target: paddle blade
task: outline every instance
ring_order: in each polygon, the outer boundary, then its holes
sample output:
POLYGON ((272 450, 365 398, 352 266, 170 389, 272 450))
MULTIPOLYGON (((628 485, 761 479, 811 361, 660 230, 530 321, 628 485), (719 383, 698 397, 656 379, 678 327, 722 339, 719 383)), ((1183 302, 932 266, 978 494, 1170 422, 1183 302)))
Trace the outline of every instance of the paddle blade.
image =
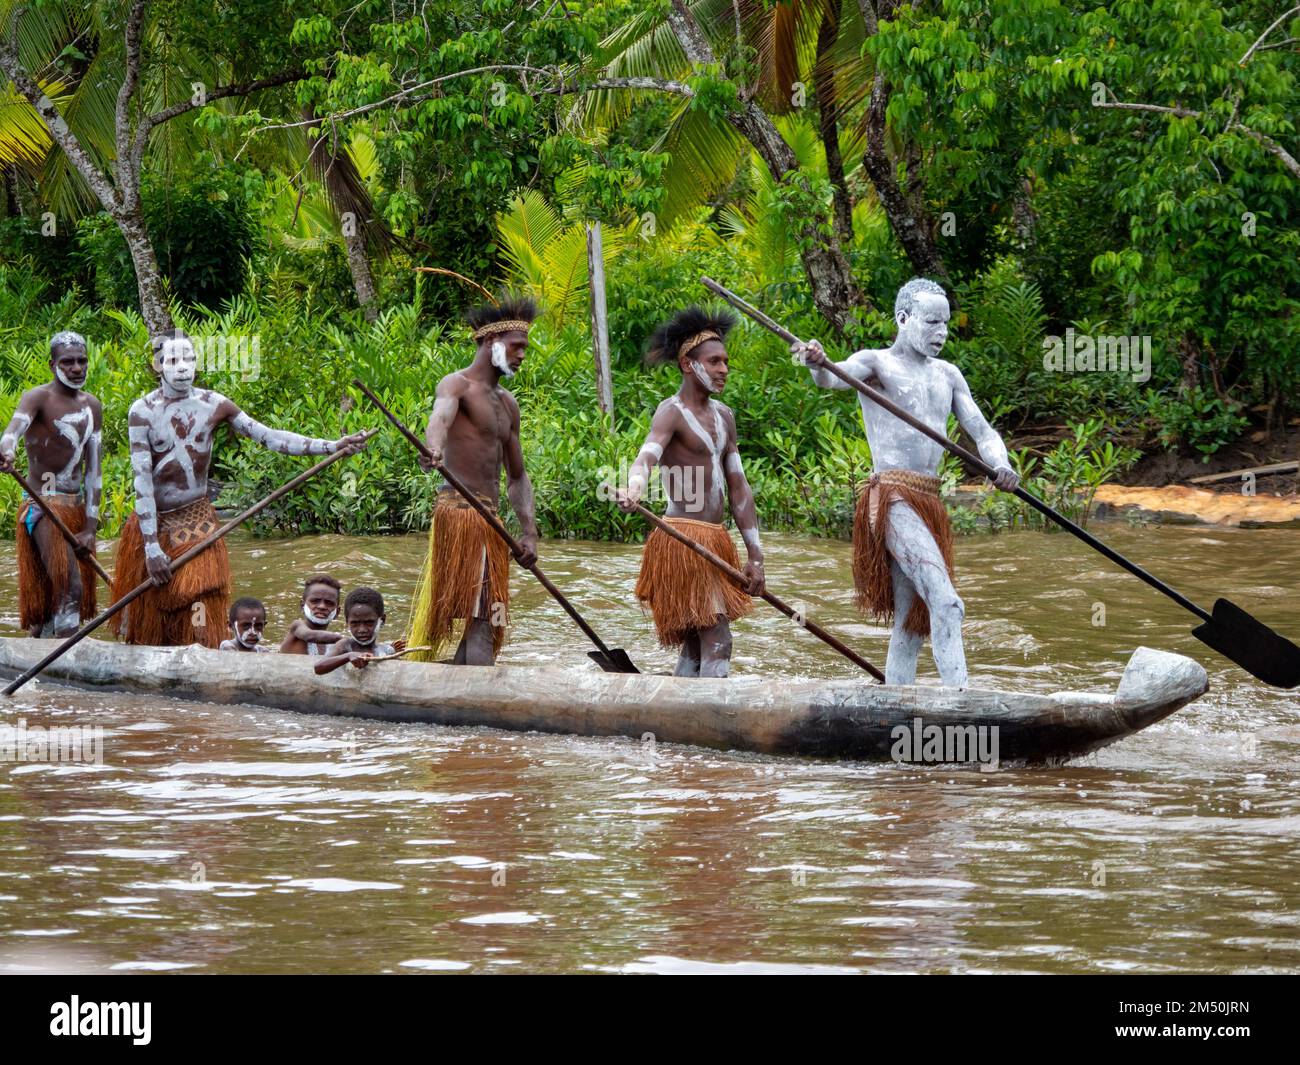
POLYGON ((599 665, 603 671, 614 673, 627 673, 636 674, 641 672, 633 663, 625 650, 618 648, 613 648, 606 651, 595 650, 587 652, 589 657, 599 665))
POLYGON ((1192 630, 1194 636, 1259 679, 1272 686, 1289 689, 1300 686, 1300 648, 1228 600, 1218 599, 1213 606, 1212 619, 1192 630))

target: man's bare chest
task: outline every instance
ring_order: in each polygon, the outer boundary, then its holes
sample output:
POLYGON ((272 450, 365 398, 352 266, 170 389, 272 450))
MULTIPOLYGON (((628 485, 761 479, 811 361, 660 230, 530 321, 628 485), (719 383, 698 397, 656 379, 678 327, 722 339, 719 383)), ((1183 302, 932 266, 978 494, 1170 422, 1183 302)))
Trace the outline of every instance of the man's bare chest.
POLYGON ((187 399, 156 407, 148 416, 148 440, 151 450, 160 456, 182 449, 198 452, 208 452, 211 448, 214 433, 218 424, 216 406, 200 399, 187 399))
POLYGON ((487 391, 474 390, 468 393, 462 398, 458 420, 461 424, 461 428, 480 436, 493 437, 503 441, 510 437, 511 417, 505 401, 500 395, 487 391))

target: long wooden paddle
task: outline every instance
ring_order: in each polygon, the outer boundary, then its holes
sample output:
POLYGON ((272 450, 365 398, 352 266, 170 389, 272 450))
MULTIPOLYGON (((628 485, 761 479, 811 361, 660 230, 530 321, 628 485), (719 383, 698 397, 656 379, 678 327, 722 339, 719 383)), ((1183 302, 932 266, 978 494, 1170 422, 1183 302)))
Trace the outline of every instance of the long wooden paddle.
MULTIPOLYGON (((764 590, 760 597, 805 629, 866 671, 882 683, 886 682, 884 674, 869 661, 771 592, 764 590)), ((747 581, 742 572, 702 545, 693 541, 638 502, 633 508, 656 528, 673 538, 711 563, 742 588, 746 587, 747 581)))
MULTIPOLYGON (((1225 598, 1216 599, 1212 615, 1110 547, 1021 487, 1017 487, 1013 494, 1109 559, 1204 621, 1191 634, 1265 683, 1290 690, 1300 684, 1300 647, 1225 598)), ((828 359, 823 367, 834 376, 948 450, 985 477, 993 478, 994 470, 978 456, 920 420, 871 387, 849 375, 828 359)), ((798 343, 800 339, 759 310, 707 276, 701 280, 707 288, 788 343, 798 343)))
MULTIPOLYGON (((52 507, 42 507, 42 514, 50 519, 56 528, 72 547, 77 558, 86 559, 104 581, 111 587, 112 582, 110 577, 94 554, 78 542, 75 536, 52 507)), ((27 479, 15 470, 10 470, 10 474, 23 488, 31 499, 39 505, 41 495, 27 479)))
MULTIPOLYGON (((598 649, 587 653, 605 672, 640 673, 626 651, 620 648, 609 648, 535 562, 525 568, 530 571, 598 649)), ((522 557, 523 549, 501 522, 461 481, 444 466, 435 464, 435 468, 447 481, 483 518, 506 543, 517 561, 522 557)), ((423 441, 416 437, 362 381, 354 379, 352 383, 402 434, 426 459, 431 459, 431 453, 423 441)))
MULTIPOLYGON (((192 548, 170 562, 174 571, 179 569, 240 525, 283 496, 292 491, 333 463, 354 453, 352 448, 348 447, 334 453, 294 478, 227 522, 192 548)), ((150 579, 140 584, 80 628, 43 659, 3 689, 3 694, 11 695, 96 629, 152 587, 155 583, 150 579)), ((380 430, 374 429, 363 434, 367 440, 380 430)))

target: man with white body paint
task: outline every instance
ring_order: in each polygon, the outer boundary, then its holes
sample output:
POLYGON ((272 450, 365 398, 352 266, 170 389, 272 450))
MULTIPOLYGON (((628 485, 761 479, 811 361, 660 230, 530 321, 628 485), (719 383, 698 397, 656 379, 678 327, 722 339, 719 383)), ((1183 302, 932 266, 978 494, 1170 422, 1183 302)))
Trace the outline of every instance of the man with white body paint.
MULTIPOLYGON (((943 453, 941 446, 859 393, 863 420, 874 467, 872 476, 860 492, 854 521, 854 576, 859 606, 866 612, 894 621, 886 664, 887 684, 914 684, 920 649, 927 632, 943 685, 963 689, 968 679, 961 630, 965 609, 952 581, 952 532, 938 490, 937 472, 943 453)), ((929 279, 914 278, 900 289, 895 301, 896 339, 889 348, 861 350, 836 366, 874 388, 938 432, 945 432, 950 413, 977 444, 980 456, 996 470, 995 487, 1010 492, 1019 484, 1002 440, 977 407, 960 370, 938 357, 947 337, 950 308, 943 288, 929 279)), ((821 388, 850 388, 823 368, 828 359, 816 340, 793 347, 821 388)))
POLYGON ((18 509, 17 541, 20 624, 33 636, 66 637, 96 613, 96 574, 89 561, 95 551, 101 489, 100 462, 102 407, 98 398, 83 390, 89 372, 86 340, 74 332, 60 332, 50 342, 51 381, 23 394, 0 440, 0 472, 15 472, 17 442, 24 440, 28 461, 27 480, 41 493, 38 501, 24 497, 18 509), (50 520, 44 520, 46 509, 55 512, 75 535, 78 546, 74 549, 50 520))
POLYGON ((172 646, 198 642, 215 649, 220 645, 229 602, 230 570, 224 539, 211 546, 175 572, 170 563, 220 526, 208 493, 208 478, 215 432, 223 425, 273 451, 293 455, 330 455, 346 447, 358 451, 365 447, 364 435, 356 434, 332 441, 269 428, 242 411, 232 400, 217 392, 195 386, 196 352, 188 337, 178 330, 154 339, 153 369, 160 379, 159 388, 136 401, 130 408, 128 428, 136 504, 119 541, 113 588, 115 600, 150 578, 155 586, 114 618, 114 629, 130 643, 172 646))
MULTIPOLYGON (((520 565, 530 566, 536 561, 538 536, 532 486, 523 464, 518 403, 500 383, 518 372, 528 348, 528 332, 538 312, 532 300, 506 297, 494 305, 477 306, 466 317, 476 344, 475 357, 468 367, 445 376, 437 385, 434 404, 426 429, 426 443, 434 461, 420 457, 422 469, 441 464, 492 512, 498 509, 502 466, 506 473, 506 494, 522 528, 520 565)), ((410 655, 420 661, 436 661, 443 646, 457 638, 454 664, 492 665, 504 642, 509 618, 509 547, 484 519, 449 483, 439 488, 431 522, 428 551, 413 602, 408 645, 432 648, 410 655)))
POLYGON ((727 677, 732 650, 730 623, 752 609, 751 597, 764 590, 763 556, 753 496, 740 460, 734 413, 718 399, 730 372, 724 340, 736 319, 692 306, 661 326, 650 340, 647 363, 675 363, 683 374, 678 392, 658 405, 646 440, 629 472, 627 488, 618 490, 619 505, 628 510, 643 496, 652 470, 658 465, 668 502, 664 520, 675 529, 741 569, 734 544, 722 521, 728 504, 746 547, 745 588, 739 588, 712 564, 657 528, 647 539, 635 595, 651 610, 661 645, 680 648, 675 676, 727 677))

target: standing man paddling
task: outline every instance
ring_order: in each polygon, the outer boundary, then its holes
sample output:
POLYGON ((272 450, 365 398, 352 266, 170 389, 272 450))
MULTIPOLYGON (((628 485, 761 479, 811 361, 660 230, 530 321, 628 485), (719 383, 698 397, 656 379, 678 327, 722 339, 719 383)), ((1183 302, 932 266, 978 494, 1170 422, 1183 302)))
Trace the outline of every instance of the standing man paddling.
POLYGON ((28 464, 27 480, 41 493, 38 501, 24 495, 17 514, 17 549, 20 623, 32 636, 65 637, 96 613, 96 573, 88 560, 95 552, 101 485, 100 455, 102 411, 100 400, 82 389, 89 373, 86 341, 76 332, 59 332, 50 341, 50 364, 53 380, 24 393, 0 441, 0 472, 16 472, 15 455, 19 437, 25 441, 28 464), (80 549, 75 550, 50 520, 44 520, 46 510, 56 513, 77 539, 80 549))
POLYGON ((643 495, 651 472, 658 463, 669 502, 664 521, 739 570, 736 548, 722 521, 728 501, 749 557, 742 571, 749 584, 742 590, 706 560, 656 528, 646 540, 635 595, 651 610, 661 646, 680 648, 675 676, 727 677, 732 650, 730 623, 753 609, 750 597, 764 590, 763 557, 753 496, 740 462, 734 413, 717 399, 730 373, 724 339, 735 323, 734 317, 691 307, 660 327, 651 338, 646 362, 677 364, 682 374, 679 391, 658 405, 646 440, 629 472, 628 487, 618 493, 619 504, 628 511, 643 495))
POLYGON ((269 428, 246 414, 229 397, 195 385, 197 356, 189 338, 177 329, 154 339, 153 368, 160 386, 131 405, 128 431, 137 505, 119 539, 113 586, 115 600, 150 578, 155 585, 113 618, 114 628, 128 643, 173 646, 197 642, 214 649, 221 644, 228 611, 230 573, 226 542, 221 539, 173 573, 170 563, 221 525, 208 495, 208 479, 215 433, 222 425, 274 451, 294 455, 328 455, 346 447, 360 451, 366 444, 362 433, 331 441, 269 428))
MULTIPOLYGON (((968 681, 961 629, 965 608, 952 583, 953 535, 936 474, 944 449, 862 395, 858 397, 875 470, 857 497, 853 537, 853 574, 859 609, 894 623, 885 667, 887 684, 914 684, 920 648, 927 633, 943 685, 963 689, 968 681)), ((913 278, 899 290, 895 301, 896 339, 889 348, 861 350, 836 366, 872 387, 938 431, 944 433, 951 413, 976 443, 980 456, 996 470, 995 487, 1010 492, 1019 484, 1002 439, 980 412, 959 369, 938 357, 948 335, 949 305, 943 287, 928 279, 913 278)), ((843 389, 850 387, 822 368, 827 360, 819 342, 793 346, 809 367, 819 387, 843 389)))
MULTIPOLYGON (((467 316, 477 347, 472 364, 443 378, 437 385, 433 409, 426 430, 426 442, 433 461, 420 457, 423 469, 442 464, 492 512, 497 508, 502 465, 506 470, 508 498, 522 528, 523 565, 535 563, 538 537, 532 487, 524 467, 520 438, 520 414, 516 400, 501 384, 501 379, 515 376, 528 348, 528 332, 538 310, 529 299, 511 299, 473 309, 467 316)), ((505 640, 509 601, 509 547, 472 506, 449 484, 439 488, 433 512, 427 558, 416 590, 408 645, 429 645, 433 650, 411 655, 418 660, 434 661, 442 647, 458 632, 455 664, 491 665, 505 640)))

